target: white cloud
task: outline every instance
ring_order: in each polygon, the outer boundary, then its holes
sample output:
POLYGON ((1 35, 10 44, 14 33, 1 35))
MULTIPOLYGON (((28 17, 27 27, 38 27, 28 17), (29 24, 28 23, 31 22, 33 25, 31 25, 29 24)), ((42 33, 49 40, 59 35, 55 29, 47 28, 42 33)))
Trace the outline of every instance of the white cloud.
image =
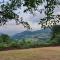
MULTIPOLYGON (((30 22, 29 23, 34 31, 35 30, 41 29, 40 25, 38 25, 38 22, 41 21, 39 20, 45 16, 44 13, 40 14, 40 13, 36 11, 34 14, 36 14, 34 16, 31 14, 27 13, 23 13, 24 8, 22 7, 21 11, 20 8, 18 11, 14 11, 17 13, 18 12, 20 17, 23 17, 24 21, 30 22), (20 12, 20 13, 19 14, 19 12, 20 12)), ((0 33, 5 33, 11 35, 17 33, 19 33, 25 30, 27 30, 20 24, 21 25, 16 25, 14 20, 12 21, 10 21, 6 24, 8 25, 2 26, 0 28, 0 33)), ((56 7, 54 11, 55 11, 55 14, 59 13, 60 15, 60 7, 58 8, 56 7)), ((40 10, 41 9, 45 6, 41 5, 43 6, 39 6, 40 10)))

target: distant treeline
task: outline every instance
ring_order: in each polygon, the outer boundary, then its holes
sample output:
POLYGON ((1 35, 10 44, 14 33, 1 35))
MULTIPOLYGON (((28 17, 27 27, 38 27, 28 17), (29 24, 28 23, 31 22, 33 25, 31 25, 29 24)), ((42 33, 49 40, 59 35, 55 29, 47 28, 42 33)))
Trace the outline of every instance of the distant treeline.
POLYGON ((52 30, 53 31, 52 36, 52 38, 48 40, 43 41, 45 40, 38 40, 32 39, 34 40, 30 39, 27 39, 15 40, 10 37, 9 36, 4 34, 0 35, 0 50, 5 50, 16 49, 20 49, 33 48, 42 47, 55 46, 60 46, 60 26, 54 26, 52 30))

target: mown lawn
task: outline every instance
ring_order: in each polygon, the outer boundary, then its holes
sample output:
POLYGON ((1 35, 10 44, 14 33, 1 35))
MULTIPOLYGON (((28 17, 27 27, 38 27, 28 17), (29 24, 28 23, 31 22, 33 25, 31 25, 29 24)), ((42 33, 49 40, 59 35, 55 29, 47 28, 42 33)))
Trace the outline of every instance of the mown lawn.
POLYGON ((4 51, 0 51, 0 60, 60 60, 60 47, 46 47, 42 48, 36 48, 30 49, 18 50, 14 50, 4 51))

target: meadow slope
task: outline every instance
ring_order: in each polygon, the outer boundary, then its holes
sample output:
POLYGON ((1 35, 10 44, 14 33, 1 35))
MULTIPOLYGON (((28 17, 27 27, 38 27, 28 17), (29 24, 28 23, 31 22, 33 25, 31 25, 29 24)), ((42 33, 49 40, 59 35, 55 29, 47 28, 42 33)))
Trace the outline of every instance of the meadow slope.
POLYGON ((4 51, 0 51, 0 60, 60 60, 60 47, 46 47, 42 48, 34 48, 30 49, 18 50, 12 50, 4 51))

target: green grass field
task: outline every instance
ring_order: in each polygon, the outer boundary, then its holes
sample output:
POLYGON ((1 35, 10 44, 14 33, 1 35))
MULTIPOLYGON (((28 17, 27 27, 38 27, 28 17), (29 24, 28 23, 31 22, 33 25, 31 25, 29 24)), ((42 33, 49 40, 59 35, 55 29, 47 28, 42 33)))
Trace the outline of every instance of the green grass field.
POLYGON ((34 48, 30 49, 18 50, 12 50, 4 51, 0 51, 0 60, 60 60, 60 47, 46 47, 42 48, 34 48))

